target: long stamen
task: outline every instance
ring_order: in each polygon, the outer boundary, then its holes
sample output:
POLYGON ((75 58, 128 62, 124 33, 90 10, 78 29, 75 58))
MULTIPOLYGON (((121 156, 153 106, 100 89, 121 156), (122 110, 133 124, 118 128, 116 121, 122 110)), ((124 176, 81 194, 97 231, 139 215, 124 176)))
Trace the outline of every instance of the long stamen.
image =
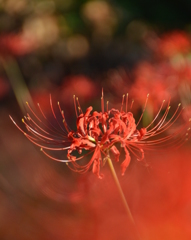
POLYGON ((53 135, 51 134, 50 133, 46 131, 42 128, 32 119, 28 113, 27 114, 27 120, 31 121, 37 128, 48 135, 53 135))
POLYGON ((64 131, 64 130, 60 124, 56 116, 53 108, 51 94, 50 97, 50 102, 51 110, 56 121, 61 130, 64 131))
MULTIPOLYGON (((62 136, 64 135, 62 134, 61 134, 59 130, 55 127, 56 126, 52 124, 48 119, 42 110, 39 103, 37 105, 43 117, 46 121, 47 123, 48 121, 48 124, 53 128, 51 128, 46 124, 42 121, 41 121, 44 126, 50 131, 55 134, 62 136)), ((65 131, 64 132, 65 134, 65 131)))
POLYGON ((121 112, 122 112, 123 108, 124 101, 125 95, 124 93, 122 97, 121 112))
POLYGON ((108 113, 108 109, 109 101, 107 101, 107 111, 108 113))
POLYGON ((73 95, 74 104, 76 116, 77 118, 78 116, 76 105, 76 100, 75 95, 73 95))
MULTIPOLYGON (((40 144, 36 142, 37 140, 36 138, 34 142, 33 138, 29 135, 27 133, 26 136, 29 140, 30 141, 37 146, 41 148, 53 151, 62 151, 67 150, 71 147, 70 146, 66 147, 50 147, 40 144)), ((51 143, 46 143, 49 144, 51 143)), ((70 142, 69 144, 71 144, 70 142)))
POLYGON ((132 109, 134 102, 134 100, 132 100, 130 108, 130 111, 132 109))
POLYGON ((28 107, 32 113, 36 118, 39 122, 42 122, 40 118, 37 116, 30 106, 28 102, 26 102, 26 103, 28 107))
MULTIPOLYGON (((157 128, 158 128, 159 125, 161 125, 161 123, 165 121, 167 115, 169 110, 170 100, 169 101, 166 108, 165 112, 162 117, 160 121, 155 125, 155 127, 148 131, 147 130, 147 134, 157 128)), ((158 117, 161 110, 162 110, 162 106, 164 102, 164 100, 159 111, 156 116, 153 120, 146 128, 147 129, 153 124, 158 117)))
POLYGON ((102 94, 101 101, 101 105, 102 113, 104 113, 104 98, 103 87, 102 89, 102 94))
POLYGON ((70 132, 68 128, 67 124, 65 120, 65 117, 63 120, 63 123, 68 133, 70 132))
POLYGON ((65 120, 64 111, 62 110, 61 109, 59 102, 58 103, 59 110, 63 119, 63 121, 65 128, 67 132, 68 133, 69 133, 69 129, 65 120))
POLYGON ((79 113, 83 114, 83 112, 80 105, 78 97, 76 97, 76 100, 78 105, 78 109, 79 113))
MULTIPOLYGON (((50 155, 46 152, 45 152, 43 148, 39 149, 47 156, 53 160, 60 162, 74 162, 74 161, 69 159, 63 160, 65 159, 59 159, 54 157, 50 155)), ((77 161, 92 153, 93 150, 84 155, 80 157, 75 159, 76 162, 77 161)))
POLYGON ((48 140, 52 140, 53 139, 42 134, 34 129, 29 125, 26 123, 24 119, 22 119, 22 121, 25 125, 28 130, 33 134, 36 136, 38 136, 48 140))
POLYGON ((128 106, 128 92, 126 95, 126 112, 127 114, 128 106))
POLYGON ((165 101, 164 99, 160 107, 158 112, 155 117, 151 122, 146 128, 147 129, 155 122, 159 115, 163 107, 165 101))
POLYGON ((149 96, 149 94, 147 94, 147 96, 144 106, 142 113, 136 125, 136 128, 138 126, 142 118, 146 108, 149 96))

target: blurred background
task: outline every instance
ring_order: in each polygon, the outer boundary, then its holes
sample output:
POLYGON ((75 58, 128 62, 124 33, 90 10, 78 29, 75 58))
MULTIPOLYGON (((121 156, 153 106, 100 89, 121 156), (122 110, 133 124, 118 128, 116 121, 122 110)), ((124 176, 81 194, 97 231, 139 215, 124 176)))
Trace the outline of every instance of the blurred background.
MULTIPOLYGON (((130 98, 135 100, 133 115, 138 118, 144 105, 147 94, 150 94, 142 125, 146 124, 153 119, 163 100, 171 99, 172 110, 181 102, 186 109, 181 120, 184 125, 191 115, 191 16, 191 0, 168 1, 136 0, 16 0, 0 0, 0 203, 0 240, 14 240, 85 239, 102 240, 131 239, 131 233, 121 201, 107 165, 101 170, 105 177, 100 181, 91 172, 81 175, 73 173, 63 164, 54 162, 45 156, 23 136, 9 119, 9 113, 17 123, 22 126, 21 118, 27 113, 26 100, 34 109, 39 102, 45 114, 52 118, 49 98, 51 93, 54 106, 59 101, 71 126, 75 126, 75 112, 73 104, 73 93, 78 97, 83 110, 92 105, 98 112, 100 109, 100 99, 102 86, 106 99, 114 106, 119 106, 123 94, 128 92, 130 98)), ((133 159, 124 177, 120 176, 119 164, 115 165, 121 184, 135 220, 139 234, 143 240, 177 239, 186 240, 191 238, 191 191, 190 162, 191 146, 189 141, 179 151, 161 155, 157 153, 146 156, 147 166, 133 159)))

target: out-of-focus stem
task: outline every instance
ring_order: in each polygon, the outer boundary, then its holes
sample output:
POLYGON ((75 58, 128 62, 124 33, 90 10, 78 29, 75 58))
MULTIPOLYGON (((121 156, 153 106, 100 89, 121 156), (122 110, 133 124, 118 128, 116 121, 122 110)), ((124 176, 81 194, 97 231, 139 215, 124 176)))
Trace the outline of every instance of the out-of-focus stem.
POLYGON ((27 101, 31 103, 29 104, 33 104, 31 97, 25 82, 23 78, 22 74, 18 65, 14 58, 10 57, 7 57, 6 60, 2 58, 0 60, 3 66, 11 85, 16 97, 18 103, 23 112, 24 110, 25 101, 27 101))

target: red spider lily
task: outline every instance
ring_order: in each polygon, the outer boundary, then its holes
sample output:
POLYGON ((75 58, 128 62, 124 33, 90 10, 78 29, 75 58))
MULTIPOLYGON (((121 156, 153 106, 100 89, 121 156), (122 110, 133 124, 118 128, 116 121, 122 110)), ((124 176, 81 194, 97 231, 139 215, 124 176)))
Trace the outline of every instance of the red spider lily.
POLYGON ((64 162, 68 165, 69 168, 76 172, 82 173, 86 172, 92 167, 92 172, 102 179, 100 168, 110 156, 110 151, 114 155, 116 163, 119 161, 120 153, 117 143, 120 143, 122 150, 124 148, 125 158, 121 164, 121 171, 123 175, 130 162, 131 158, 130 153, 136 156, 138 160, 144 160, 144 150, 149 149, 158 149, 158 147, 166 148, 177 147, 183 144, 183 142, 190 136, 189 132, 188 123, 166 135, 163 134, 172 127, 181 114, 183 109, 179 109, 181 104, 179 104, 173 115, 167 120, 170 108, 170 102, 169 100, 163 114, 159 120, 159 117, 165 101, 163 101, 156 115, 152 121, 147 127, 138 129, 138 126, 143 116, 147 103, 149 95, 147 96, 143 111, 137 123, 135 123, 135 120, 131 111, 132 105, 131 103, 130 111, 128 111, 128 95, 123 95, 121 109, 108 109, 108 101, 106 112, 104 108, 104 99, 103 92, 102 90, 101 105, 101 112, 93 111, 92 107, 87 108, 85 113, 82 112, 78 99, 74 95, 74 105, 77 119, 76 123, 77 129, 76 131, 71 130, 66 122, 64 114, 58 101, 58 107, 63 120, 63 126, 60 124, 53 108, 51 96, 50 97, 50 105, 53 116, 56 122, 56 126, 49 122, 46 116, 38 103, 38 105, 40 116, 39 116, 33 111, 28 103, 26 103, 32 115, 28 113, 27 114, 22 121, 29 133, 24 132, 15 122, 10 115, 10 118, 17 127, 31 142, 40 147, 42 152, 47 156, 55 161, 64 162), (67 151, 67 159, 59 159, 49 154, 47 151, 67 151), (88 163, 81 165, 79 163, 81 159, 88 155, 92 155, 88 163), (79 157, 75 156, 78 151, 79 157), (84 154, 84 150, 88 152, 84 154), (46 124, 44 120, 48 121, 46 124))

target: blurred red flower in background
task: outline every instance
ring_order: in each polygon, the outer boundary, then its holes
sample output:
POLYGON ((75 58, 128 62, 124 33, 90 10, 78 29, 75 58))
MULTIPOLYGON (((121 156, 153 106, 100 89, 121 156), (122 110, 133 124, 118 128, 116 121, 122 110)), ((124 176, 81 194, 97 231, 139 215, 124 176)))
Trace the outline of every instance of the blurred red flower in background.
POLYGON ((172 68, 169 64, 165 63, 159 64, 151 64, 147 62, 141 62, 134 70, 133 74, 134 76, 135 81, 131 88, 131 93, 134 98, 137 102, 138 100, 141 105, 143 104, 145 100, 145 96, 149 93, 151 97, 150 106, 151 108, 152 106, 152 110, 156 111, 164 99, 168 99, 178 97, 176 96, 178 83, 177 81, 177 77, 172 68))
POLYGON ((5 57, 11 55, 15 56, 19 55, 23 55, 29 53, 37 48, 37 46, 36 41, 32 38, 31 37, 29 38, 21 33, 17 34, 13 34, 1 35, 0 38, 0 52, 1 56, 5 57))
POLYGON ((89 100, 90 100, 96 96, 98 92, 97 89, 96 83, 88 77, 83 75, 73 75, 65 78, 62 85, 61 86, 59 95, 61 96, 61 101, 71 104, 73 100, 72 100, 71 96, 72 96, 75 94, 78 98, 82 99, 83 104, 84 103, 89 100))
POLYGON ((161 38, 159 40, 158 45, 156 50, 158 53, 158 55, 163 55, 166 57, 171 57, 177 54, 185 54, 189 52, 191 48, 191 39, 189 35, 186 32, 177 30, 177 31, 170 32, 163 34, 161 38))

